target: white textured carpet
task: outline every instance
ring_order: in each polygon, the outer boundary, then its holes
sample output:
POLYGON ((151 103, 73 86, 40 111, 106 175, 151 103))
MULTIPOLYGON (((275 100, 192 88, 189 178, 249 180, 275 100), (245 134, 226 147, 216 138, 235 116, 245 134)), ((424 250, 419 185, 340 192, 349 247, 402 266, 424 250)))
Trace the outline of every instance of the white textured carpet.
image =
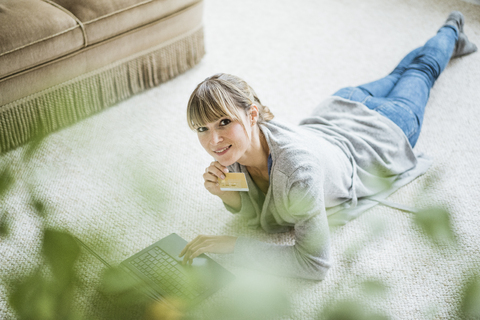
MULTIPOLYGON (((210 159, 186 124, 185 110, 188 97, 198 82, 219 71, 235 74, 248 81, 281 121, 295 124, 312 110, 317 103, 340 88, 368 82, 387 75, 406 53, 422 44, 437 31, 451 10, 460 10, 467 16, 465 30, 471 41, 480 46, 480 6, 463 1, 443 0, 306 0, 296 1, 274 0, 206 0, 205 14, 206 56, 197 67, 169 82, 132 98, 73 126, 48 136, 30 160, 24 161, 26 146, 0 156, 0 166, 13 168, 17 181, 1 203, 1 214, 10 226, 10 235, 0 240, 0 275, 3 283, 9 277, 27 272, 36 266, 40 245, 40 218, 33 212, 29 193, 46 205, 48 225, 69 230, 92 245, 95 241, 113 239, 111 252, 100 252, 112 263, 116 263, 174 231, 186 239, 192 239, 198 234, 224 234, 249 236, 273 243, 292 243, 292 234, 269 235, 259 230, 249 230, 242 219, 229 214, 220 202, 203 188, 202 174, 210 159), (161 196, 154 201, 147 201, 152 194, 161 196)), ((452 61, 433 88, 426 112, 423 130, 416 148, 434 158, 434 165, 426 174, 391 196, 389 200, 422 208, 440 206, 449 210, 459 246, 436 249, 414 223, 412 214, 377 206, 343 227, 332 231, 334 265, 323 282, 273 278, 287 290, 292 313, 284 319, 313 319, 334 301, 365 296, 361 283, 368 280, 380 280, 388 287, 376 297, 368 298, 370 309, 394 319, 457 319, 459 315, 463 278, 480 265, 480 210, 478 205, 480 173, 477 159, 480 155, 480 52, 472 55, 452 61), (373 219, 380 221, 381 231, 371 223, 373 219)), ((208 317, 208 311, 235 297, 238 288, 234 284, 201 304, 196 315, 208 317)), ((0 288, 0 319, 14 317, 7 306, 5 285, 0 288)), ((244 270, 233 265, 231 256, 214 256, 241 279, 244 270)), ((102 266, 92 262, 92 267, 81 270, 94 284, 102 266)), ((87 298, 78 297, 80 307, 89 309, 87 298)))

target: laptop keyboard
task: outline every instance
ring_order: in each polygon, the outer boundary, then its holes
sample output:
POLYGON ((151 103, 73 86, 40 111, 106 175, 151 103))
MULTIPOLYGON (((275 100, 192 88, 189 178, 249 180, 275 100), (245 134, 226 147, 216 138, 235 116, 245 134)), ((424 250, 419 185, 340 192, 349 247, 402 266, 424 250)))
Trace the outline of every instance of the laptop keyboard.
POLYGON ((175 267, 179 263, 158 247, 155 247, 134 259, 131 263, 146 276, 164 290, 166 294, 189 300, 191 300, 199 296, 204 290, 189 279, 187 275, 182 272, 175 267))

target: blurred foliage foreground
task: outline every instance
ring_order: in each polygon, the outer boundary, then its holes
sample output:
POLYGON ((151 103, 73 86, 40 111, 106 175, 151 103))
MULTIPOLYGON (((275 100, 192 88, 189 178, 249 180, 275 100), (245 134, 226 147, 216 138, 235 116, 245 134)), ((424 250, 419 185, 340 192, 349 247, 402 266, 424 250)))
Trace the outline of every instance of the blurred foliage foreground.
MULTIPOLYGON (((33 272, 19 279, 4 279, 8 282, 8 303, 18 319, 56 320, 111 319, 156 319, 183 320, 195 318, 188 304, 173 298, 162 302, 154 301, 142 294, 138 288, 144 285, 124 275, 119 268, 106 268, 89 302, 87 298, 88 307, 78 306, 85 281, 80 280, 78 269, 82 248, 73 235, 67 232, 44 227, 41 249, 41 262, 33 272)), ((267 319, 299 317, 290 313, 289 300, 289 293, 280 286, 263 283, 253 279, 242 281, 244 285, 235 289, 235 297, 209 311, 209 319, 267 319)), ((415 213, 414 220, 418 230, 430 239, 432 250, 442 251, 446 247, 456 246, 457 242, 453 233, 449 213, 444 209, 432 208, 415 213)), ((363 320, 388 319, 387 312, 381 313, 381 306, 374 311, 365 306, 365 300, 352 299, 348 300, 333 300, 327 303, 327 307, 318 311, 318 319, 337 320, 363 320)), ((480 319, 480 280, 477 270, 472 270, 464 281, 462 292, 460 309, 461 317, 467 319, 480 319)), ((360 283, 361 296, 368 298, 385 295, 387 287, 382 281, 374 279, 360 283)), ((15 178, 7 168, 3 168, 0 173, 0 203, 4 204, 4 195, 15 182, 15 178)), ((8 213, 1 211, 0 230, 0 242, 9 236, 7 217, 8 213)), ((40 217, 45 217, 43 205, 37 201, 31 200, 40 217)), ((344 251, 344 256, 355 255, 358 251, 358 245, 344 251)), ((430 312, 430 319, 436 319, 435 312, 430 312)), ((31 156, 31 151, 27 150, 26 156, 31 156)), ((34 142, 32 149, 38 147, 34 142)), ((1 210, 5 211, 3 204, 1 210)))

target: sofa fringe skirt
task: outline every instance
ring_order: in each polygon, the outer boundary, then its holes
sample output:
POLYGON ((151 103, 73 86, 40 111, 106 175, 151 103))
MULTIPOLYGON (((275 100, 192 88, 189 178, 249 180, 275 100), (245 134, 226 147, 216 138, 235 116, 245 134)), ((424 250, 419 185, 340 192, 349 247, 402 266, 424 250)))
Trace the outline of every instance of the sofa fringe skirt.
POLYGON ((61 84, 12 102, 0 107, 0 154, 21 145, 37 137, 42 137, 57 130, 68 126, 147 89, 156 86, 173 78, 198 64, 205 53, 203 27, 199 28, 140 54, 114 63, 61 84))

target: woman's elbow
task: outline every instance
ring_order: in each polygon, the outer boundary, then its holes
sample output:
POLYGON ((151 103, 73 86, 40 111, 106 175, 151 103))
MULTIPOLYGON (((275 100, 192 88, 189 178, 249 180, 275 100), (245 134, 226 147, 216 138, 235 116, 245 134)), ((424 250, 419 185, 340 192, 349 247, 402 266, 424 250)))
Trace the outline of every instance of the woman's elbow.
POLYGON ((318 266, 317 269, 313 275, 312 281, 313 280, 315 280, 319 281, 324 280, 330 267, 331 266, 318 266))
POLYGON ((313 253, 304 251, 297 248, 296 252, 296 256, 298 264, 299 270, 303 270, 301 277, 306 279, 315 280, 319 281, 324 279, 327 273, 331 266, 331 258, 327 250, 320 253, 313 253))
POLYGON ((324 280, 331 265, 329 262, 323 260, 317 259, 309 259, 307 271, 304 278, 319 281, 324 280))

